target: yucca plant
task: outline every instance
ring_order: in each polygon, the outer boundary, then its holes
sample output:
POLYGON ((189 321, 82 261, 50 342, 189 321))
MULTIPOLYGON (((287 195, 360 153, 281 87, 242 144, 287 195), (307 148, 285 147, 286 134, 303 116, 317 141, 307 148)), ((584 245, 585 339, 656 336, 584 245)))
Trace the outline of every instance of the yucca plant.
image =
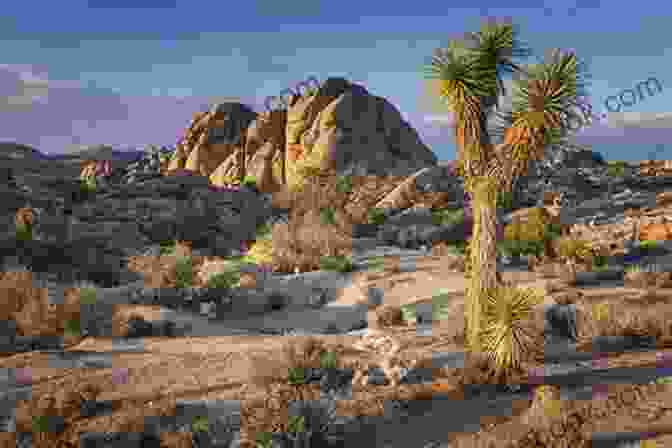
POLYGON ((175 288, 182 289, 190 287, 193 283, 193 265, 191 257, 180 257, 177 261, 175 267, 175 288))
POLYGON ((462 40, 452 40, 445 49, 437 49, 427 71, 436 95, 454 115, 457 159, 464 178, 465 190, 471 195, 474 224, 469 266, 469 284, 465 309, 465 330, 471 351, 481 351, 478 345, 482 316, 482 304, 497 285, 496 266, 497 192, 511 192, 516 178, 526 173, 530 160, 543 158, 547 146, 566 144, 568 134, 575 131, 577 110, 589 116, 584 100, 586 84, 582 66, 573 52, 557 50, 550 52, 546 61, 539 64, 520 66, 513 62, 515 58, 529 56, 531 52, 519 40, 514 26, 509 23, 488 22, 462 40), (503 111, 499 97, 506 95, 502 73, 515 73, 511 111, 503 111), (494 137, 501 141, 496 144, 494 137))
POLYGON ((534 347, 535 341, 534 337, 526 328, 524 323, 529 317, 534 307, 543 301, 543 296, 533 288, 524 289, 515 287, 499 286, 489 295, 485 311, 485 325, 480 335, 482 346, 499 372, 504 372, 508 369, 519 367, 524 356, 534 347))

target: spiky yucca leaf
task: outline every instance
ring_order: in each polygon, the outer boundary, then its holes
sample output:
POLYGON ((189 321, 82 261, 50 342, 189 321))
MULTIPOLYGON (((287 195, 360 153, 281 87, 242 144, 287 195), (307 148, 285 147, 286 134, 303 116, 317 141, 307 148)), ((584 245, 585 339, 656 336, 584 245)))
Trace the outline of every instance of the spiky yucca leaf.
POLYGON ((481 342, 485 352, 494 362, 495 367, 501 372, 506 369, 519 366, 523 356, 532 348, 533 337, 523 324, 530 314, 534 306, 540 303, 544 298, 535 289, 524 289, 513 287, 498 286, 488 297, 484 312, 485 325, 481 334, 481 342))

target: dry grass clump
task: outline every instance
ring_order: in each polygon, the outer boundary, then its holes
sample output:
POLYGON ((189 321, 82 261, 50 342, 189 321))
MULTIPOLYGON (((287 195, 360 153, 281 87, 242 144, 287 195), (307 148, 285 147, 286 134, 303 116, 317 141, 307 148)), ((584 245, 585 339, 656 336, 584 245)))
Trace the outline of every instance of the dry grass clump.
POLYGON ((102 389, 99 385, 89 381, 82 381, 65 386, 55 383, 48 386, 48 390, 33 394, 29 400, 16 402, 16 428, 18 432, 33 432, 33 448, 45 448, 78 446, 79 436, 73 425, 76 421, 81 419, 81 403, 90 400, 95 400, 100 394, 102 389))
POLYGON ((49 304, 46 290, 35 286, 32 272, 25 270, 15 271, 0 273, 0 295, 3 299, 0 309, 0 320, 16 322, 17 335, 30 336, 52 336, 63 335, 69 322, 79 321, 80 305, 78 290, 71 288, 65 289, 65 300, 60 304, 49 304))
POLYGON ((672 315, 672 309, 667 303, 655 303, 629 304, 606 301, 587 303, 581 301, 576 303, 577 313, 577 328, 578 336, 581 341, 590 341, 597 336, 630 336, 651 337, 655 338, 657 344, 668 344, 672 339, 672 325, 669 320, 672 315))
POLYGON ((319 384, 305 382, 304 369, 330 366, 339 368, 346 367, 339 359, 339 355, 346 349, 341 345, 329 347, 325 342, 315 337, 299 337, 290 341, 282 347, 283 361, 270 363, 265 358, 257 358, 253 361, 257 366, 251 379, 252 383, 265 389, 263 397, 249 396, 243 398, 241 404, 241 436, 248 444, 256 439, 258 434, 272 432, 288 432, 288 409, 291 402, 298 401, 316 401, 320 399, 319 384))
POLYGON ((293 273, 297 269, 301 272, 316 270, 320 268, 320 262, 323 257, 346 256, 352 254, 352 241, 350 236, 342 232, 339 226, 324 222, 318 211, 311 211, 302 216, 291 215, 288 223, 279 223, 273 226, 271 240, 268 244, 272 246, 271 253, 273 271, 278 272, 293 273))
POLYGON ((403 312, 401 307, 397 306, 388 305, 384 305, 376 311, 377 324, 380 328, 384 328, 388 327, 405 325, 404 317, 403 312))

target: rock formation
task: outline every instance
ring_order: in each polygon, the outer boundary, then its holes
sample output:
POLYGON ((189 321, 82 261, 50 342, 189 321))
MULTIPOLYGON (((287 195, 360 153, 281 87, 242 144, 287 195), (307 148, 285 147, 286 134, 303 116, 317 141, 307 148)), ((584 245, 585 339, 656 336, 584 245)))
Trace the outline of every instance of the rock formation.
POLYGON ((363 87, 341 78, 330 78, 325 81, 318 91, 290 98, 288 110, 257 114, 238 102, 219 104, 209 112, 195 115, 168 167, 168 172, 183 168, 208 176, 214 185, 221 186, 238 181, 245 175, 252 175, 265 185, 261 192, 277 191, 278 185, 287 184, 291 187, 301 184, 306 169, 333 170, 338 174, 360 174, 408 176, 423 168, 436 165, 437 159, 430 149, 422 143, 416 131, 403 120, 399 111, 385 99, 372 95, 363 87))

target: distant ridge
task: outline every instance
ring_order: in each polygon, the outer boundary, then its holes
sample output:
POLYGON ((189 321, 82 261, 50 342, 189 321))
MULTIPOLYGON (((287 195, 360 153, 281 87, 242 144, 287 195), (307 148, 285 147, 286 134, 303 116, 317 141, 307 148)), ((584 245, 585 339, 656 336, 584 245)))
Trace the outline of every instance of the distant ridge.
POLYGON ((30 146, 14 142, 0 142, 0 156, 8 157, 14 159, 36 158, 41 160, 48 159, 48 157, 38 150, 30 146))

